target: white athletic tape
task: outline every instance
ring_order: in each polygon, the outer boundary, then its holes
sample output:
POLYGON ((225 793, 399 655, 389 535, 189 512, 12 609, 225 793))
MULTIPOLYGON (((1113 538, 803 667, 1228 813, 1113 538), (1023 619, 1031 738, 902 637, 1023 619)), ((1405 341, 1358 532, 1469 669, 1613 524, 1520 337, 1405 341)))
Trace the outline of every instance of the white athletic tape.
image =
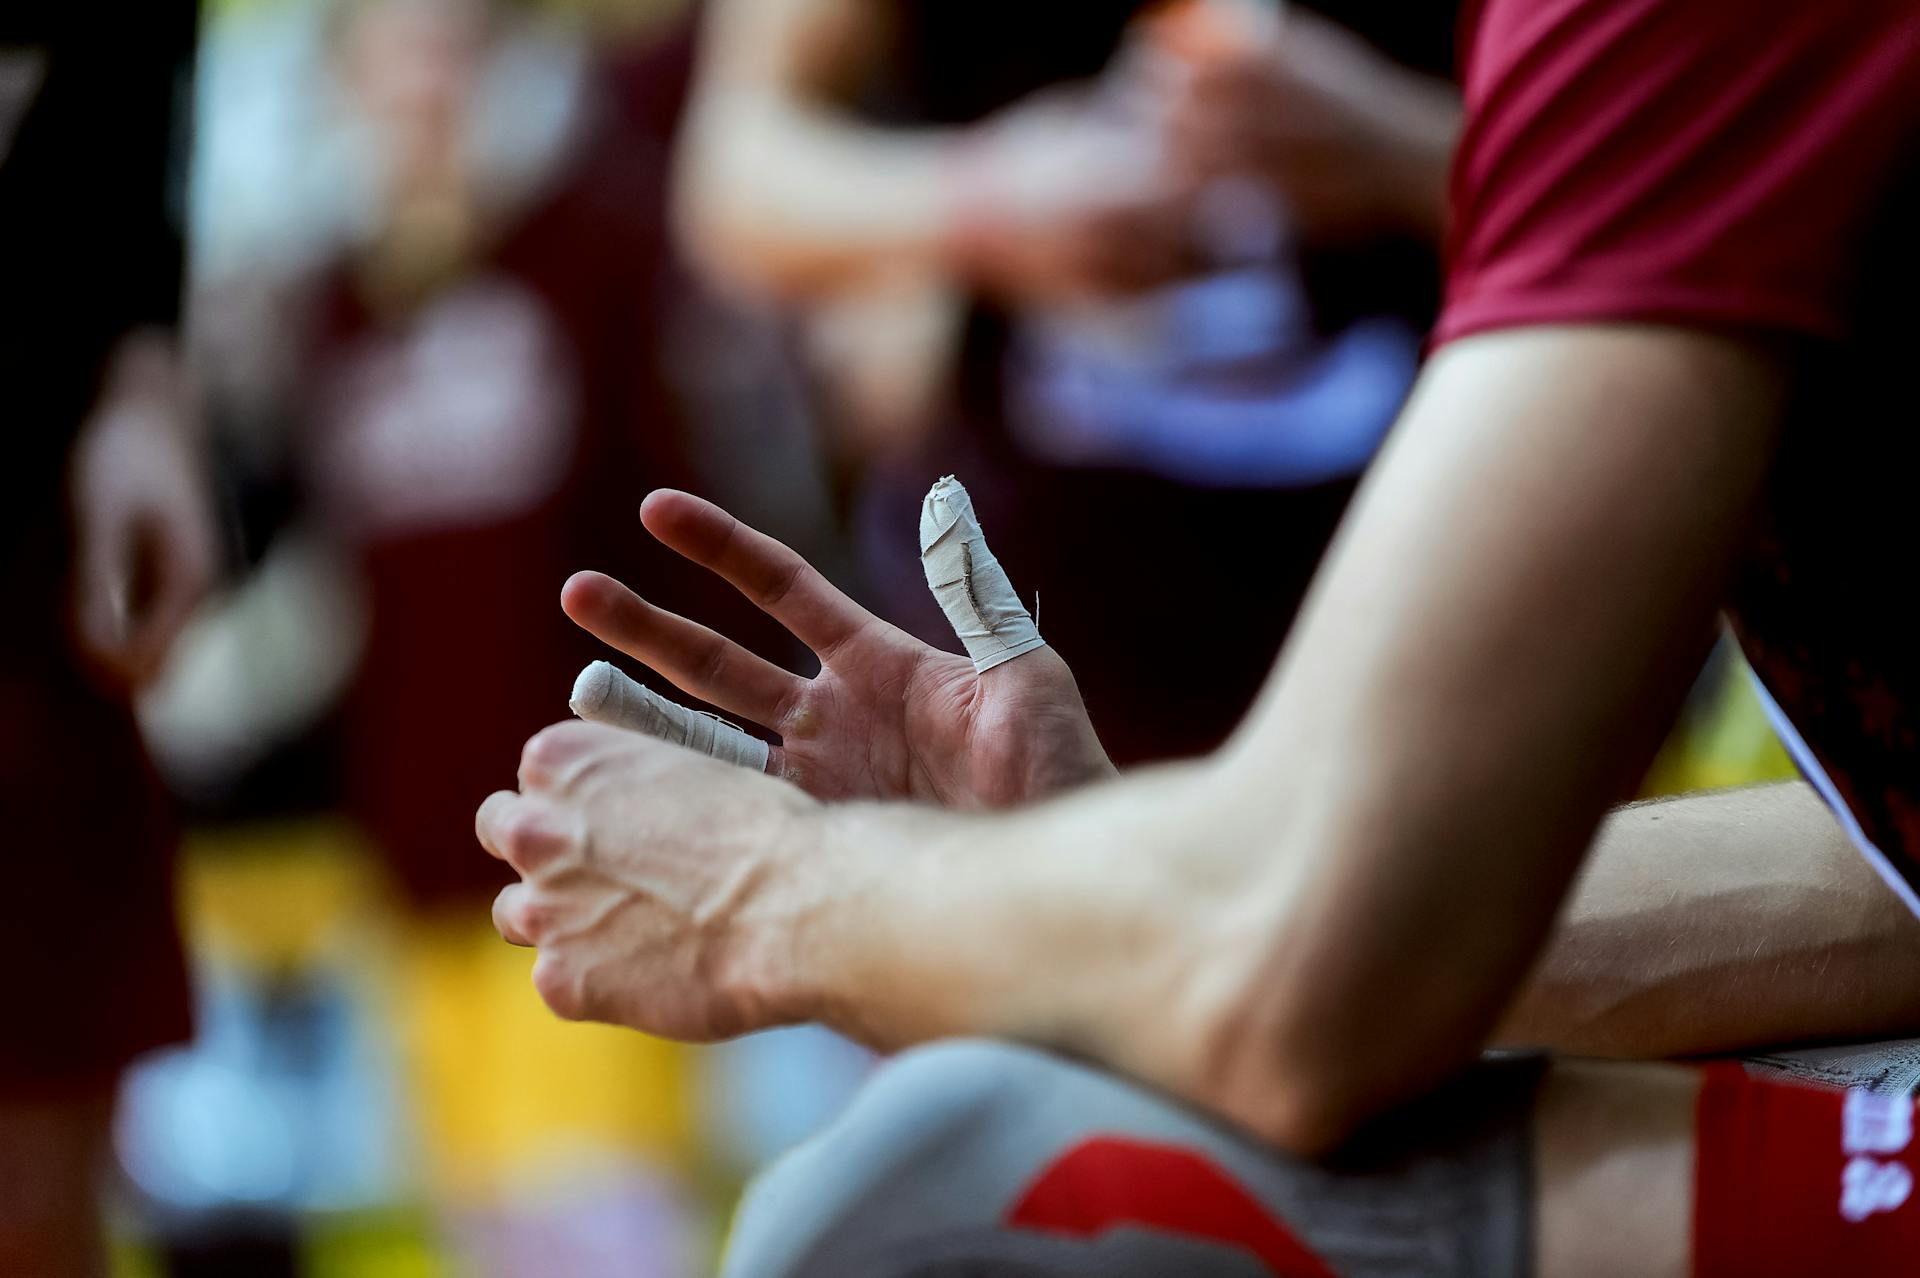
POLYGON ((965 486, 950 475, 935 483, 923 502, 919 531, 922 566, 929 586, 979 673, 1045 645, 1034 622, 1014 592, 1003 568, 987 547, 965 486))
POLYGON ((583 720, 638 731, 754 771, 764 771, 769 757, 769 745, 717 716, 692 710, 670 701, 630 678, 609 663, 596 660, 580 672, 572 692, 570 707, 583 720))

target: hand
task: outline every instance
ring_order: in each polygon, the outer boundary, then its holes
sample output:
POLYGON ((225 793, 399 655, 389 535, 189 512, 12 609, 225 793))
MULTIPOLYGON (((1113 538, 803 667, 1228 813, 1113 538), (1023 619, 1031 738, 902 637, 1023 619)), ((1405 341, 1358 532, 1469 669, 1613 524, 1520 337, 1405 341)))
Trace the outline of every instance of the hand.
POLYGON ((960 149, 953 176, 950 258, 971 285, 1015 303, 1050 302, 1135 293, 1193 273, 1205 265, 1204 247, 1195 233, 1192 183, 1170 180, 1158 133, 1123 109, 1124 104, 1079 89, 1043 92, 974 127, 960 149))
POLYGON ((1462 106, 1454 86, 1395 64, 1348 30, 1310 12, 1289 6, 1283 14, 1224 0, 1198 0, 1172 7, 1143 27, 1146 47, 1133 62, 1146 97, 1156 102, 1170 137, 1169 153, 1205 176, 1262 176, 1277 187, 1298 230, 1308 238, 1350 237, 1392 230, 1439 238, 1444 223, 1446 171, 1459 130, 1462 106))
POLYGON ((552 726, 529 740, 521 760, 518 792, 496 792, 478 810, 475 829, 482 845, 522 875, 496 897, 492 918, 505 940, 540 947, 532 978, 541 997, 562 1017, 610 1022, 686 1041, 706 1041, 809 1018, 813 1010, 800 1001, 773 1001, 764 996, 793 968, 782 948, 804 903, 792 896, 788 865, 809 860, 808 820, 819 805, 791 787, 630 731, 576 721, 552 726))
POLYGON ((100 399, 77 440, 70 476, 76 538, 73 589, 74 627, 84 656, 111 679, 136 688, 157 675, 171 645, 214 579, 217 555, 208 494, 191 447, 191 412, 175 357, 165 337, 139 333, 126 339, 113 356, 100 399))
POLYGON ((564 587, 561 603, 569 616, 597 637, 657 671, 685 693, 779 733, 767 770, 821 799, 908 798, 958 807, 994 807, 1026 802, 1112 773, 1069 670, 1052 648, 1042 647, 978 674, 968 658, 932 648, 861 608, 788 548, 698 497, 662 490, 650 495, 640 510, 644 527, 669 548, 722 576, 815 652, 823 668, 812 680, 785 671, 705 627, 649 604, 615 580, 597 573, 578 573, 564 587))

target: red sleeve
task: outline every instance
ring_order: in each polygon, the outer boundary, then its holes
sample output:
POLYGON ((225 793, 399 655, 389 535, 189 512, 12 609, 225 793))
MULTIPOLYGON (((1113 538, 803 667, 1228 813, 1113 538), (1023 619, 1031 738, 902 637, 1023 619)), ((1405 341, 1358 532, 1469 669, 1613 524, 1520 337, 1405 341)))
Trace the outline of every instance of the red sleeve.
POLYGON ((1903 167, 1920 160, 1920 5, 1911 0, 1486 0, 1466 50, 1467 123, 1454 165, 1447 293, 1434 342, 1526 324, 1641 320, 1838 338, 1847 334, 1858 246, 1903 167))

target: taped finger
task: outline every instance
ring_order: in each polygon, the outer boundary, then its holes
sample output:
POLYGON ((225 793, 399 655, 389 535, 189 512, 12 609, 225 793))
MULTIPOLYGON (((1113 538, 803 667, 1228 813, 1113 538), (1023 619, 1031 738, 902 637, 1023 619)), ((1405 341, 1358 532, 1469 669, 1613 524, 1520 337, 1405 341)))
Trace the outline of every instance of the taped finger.
POLYGON ((1001 564, 988 548, 965 487, 949 475, 935 484, 924 499, 919 528, 922 565, 928 585, 979 673, 1045 645, 1034 622, 1014 591, 1001 564))
POLYGON ((720 717, 688 709, 657 694, 602 660, 583 668, 574 686, 569 706, 583 720, 637 731, 753 771, 766 771, 769 745, 720 717))

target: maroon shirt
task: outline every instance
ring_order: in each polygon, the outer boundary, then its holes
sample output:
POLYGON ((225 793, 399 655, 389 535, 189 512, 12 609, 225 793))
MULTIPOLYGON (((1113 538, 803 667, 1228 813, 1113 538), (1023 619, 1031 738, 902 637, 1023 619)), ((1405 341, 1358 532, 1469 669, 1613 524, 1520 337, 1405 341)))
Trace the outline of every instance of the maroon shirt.
MULTIPOLYGON (((667 381, 661 317, 688 299, 664 232, 665 159, 663 121, 630 99, 600 116, 589 146, 456 282, 396 312, 373 309, 343 266, 329 284, 310 366, 302 451, 319 522, 358 563, 370 607, 368 641, 340 723, 347 807, 378 843, 416 904, 467 904, 512 878, 474 842, 472 813, 490 791, 512 786, 522 743, 542 727, 567 718, 571 681, 588 661, 614 655, 563 617, 557 595, 570 572, 591 567, 623 579, 655 604, 698 618, 777 661, 791 661, 790 640, 721 580, 657 546, 638 524, 638 504, 653 487, 700 487, 692 462, 694 428, 667 381)), ((668 42, 656 54, 671 65, 681 46, 668 42)))
POLYGON ((1455 223, 1440 342, 1525 324, 1643 322, 1733 331, 1765 343, 1792 366, 1794 398, 1761 529, 1729 602, 1741 641, 1768 690, 1804 740, 1803 766, 1857 821, 1869 851, 1912 905, 1920 870, 1920 632, 1908 589, 1917 549, 1913 497, 1920 468, 1911 368, 1920 333, 1913 305, 1920 279, 1920 7, 1907 0, 1749 0, 1487 0, 1471 32, 1465 81, 1469 117, 1452 180, 1455 223))

